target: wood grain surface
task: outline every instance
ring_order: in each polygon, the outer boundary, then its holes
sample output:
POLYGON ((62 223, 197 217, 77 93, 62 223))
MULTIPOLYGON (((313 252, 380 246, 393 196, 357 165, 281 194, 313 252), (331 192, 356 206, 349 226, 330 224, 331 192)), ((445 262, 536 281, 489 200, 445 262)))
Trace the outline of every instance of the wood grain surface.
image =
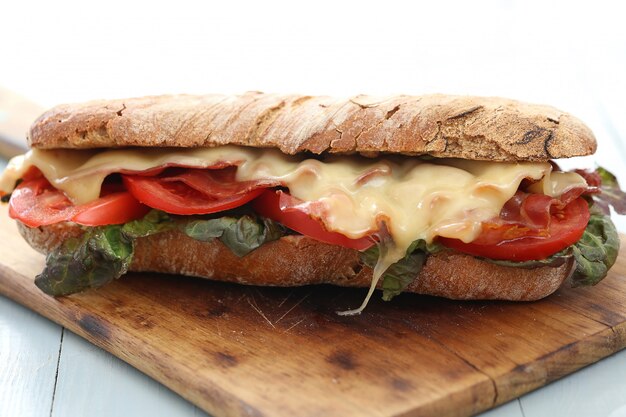
POLYGON ((42 268, 44 259, 23 242, 2 206, 0 210, 0 254, 0 292, 51 319, 140 369, 215 416, 258 416, 269 415, 306 416, 338 415, 405 416, 420 415, 467 416, 500 404, 617 351, 626 345, 626 305, 618 299, 626 290, 626 260, 624 250, 609 277, 595 288, 563 290, 547 300, 531 303, 483 302, 457 302, 405 294, 388 303, 375 299, 360 317, 338 317, 334 311, 359 305, 365 291, 322 286, 285 289, 245 287, 188 278, 147 274, 131 274, 102 289, 56 300, 39 292, 31 280, 42 268))

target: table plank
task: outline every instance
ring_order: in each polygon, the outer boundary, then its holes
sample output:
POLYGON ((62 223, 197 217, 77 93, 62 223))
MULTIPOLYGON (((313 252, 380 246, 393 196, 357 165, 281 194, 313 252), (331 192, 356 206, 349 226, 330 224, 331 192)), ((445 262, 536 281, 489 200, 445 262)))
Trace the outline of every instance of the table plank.
POLYGON ((118 359, 65 329, 65 333, 59 366, 58 382, 51 417, 82 416, 100 417, 119 416, 147 416, 154 417, 183 416, 187 417, 198 416, 206 416, 206 414, 167 388, 118 359))
POLYGON ((50 321, 42 319, 39 315, 0 295, 0 416, 40 417, 49 415, 53 396, 61 339, 61 327, 50 321))

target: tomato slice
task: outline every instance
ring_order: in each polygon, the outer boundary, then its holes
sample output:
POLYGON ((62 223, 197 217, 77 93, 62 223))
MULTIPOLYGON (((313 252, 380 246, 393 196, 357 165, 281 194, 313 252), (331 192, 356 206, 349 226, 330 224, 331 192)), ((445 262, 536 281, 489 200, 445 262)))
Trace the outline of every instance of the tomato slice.
MULTIPOLYGON (((465 243, 457 239, 439 238, 440 242, 446 246, 464 253, 492 259, 520 261, 537 260, 544 259, 577 242, 581 238, 590 218, 587 202, 582 198, 578 197, 563 207, 558 207, 551 210, 549 222, 544 228, 536 229, 520 223, 514 223, 490 222, 483 224, 482 232, 477 239, 469 243, 465 243)), ((531 201, 531 205, 538 202, 531 201)))
POLYGON ((323 242, 358 250, 365 250, 374 245, 374 240, 369 236, 357 239, 351 239, 339 233, 326 230, 322 222, 312 217, 298 206, 301 201, 282 191, 270 190, 266 190, 256 199, 252 203, 253 209, 260 215, 279 222, 287 227, 304 235, 323 242))
POLYGON ((79 224, 89 226, 98 226, 114 224, 120 224, 143 217, 150 209, 135 199, 130 193, 123 191, 117 191, 109 192, 105 186, 102 198, 89 203, 81 205, 75 205, 60 191, 55 189, 43 176, 34 177, 30 174, 29 179, 23 181, 13 192, 9 204, 9 215, 30 227, 37 227, 67 221, 72 221, 79 224))
POLYGON ((198 214, 208 214, 227 210, 238 207, 252 200, 261 194, 264 188, 278 183, 274 181, 250 181, 238 182, 235 178, 236 167, 220 169, 173 169, 156 176, 132 175, 122 175, 124 184, 133 196, 146 205, 173 214, 185 215, 198 214))
POLYGON ((144 217, 150 210, 148 206, 141 204, 130 192, 116 192, 104 196, 94 201, 78 207, 78 212, 71 220, 76 223, 87 226, 100 226, 110 224, 121 224, 144 217))

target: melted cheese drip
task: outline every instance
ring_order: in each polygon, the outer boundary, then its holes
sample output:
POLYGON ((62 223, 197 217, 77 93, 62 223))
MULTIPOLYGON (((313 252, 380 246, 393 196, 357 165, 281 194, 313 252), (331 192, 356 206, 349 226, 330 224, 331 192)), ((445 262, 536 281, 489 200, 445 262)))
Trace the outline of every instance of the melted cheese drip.
POLYGON ((83 204, 98 198, 103 180, 112 172, 145 170, 164 165, 177 165, 193 167, 208 167, 219 162, 238 163, 237 180, 275 179, 287 187, 292 195, 323 210, 323 220, 328 230, 335 231, 355 239, 377 232, 383 222, 392 239, 385 247, 374 271, 374 279, 366 300, 360 308, 346 313, 359 313, 367 302, 378 281, 388 266, 403 258, 410 244, 419 238, 430 242, 437 236, 455 238, 470 243, 480 232, 482 222, 499 215, 504 203, 514 195, 523 179, 537 180, 534 191, 557 197, 573 187, 586 186, 584 179, 575 173, 552 172, 552 166, 546 162, 492 162, 451 159, 422 160, 418 158, 392 157, 385 159, 372 159, 349 157, 334 157, 323 162, 311 159, 303 160, 287 156, 275 150, 226 146, 217 148, 191 149, 124 149, 103 151, 65 150, 32 150, 25 155, 12 160, 0 180, 0 191, 11 192, 15 183, 31 165, 37 166, 55 187, 64 191, 75 204, 83 204))

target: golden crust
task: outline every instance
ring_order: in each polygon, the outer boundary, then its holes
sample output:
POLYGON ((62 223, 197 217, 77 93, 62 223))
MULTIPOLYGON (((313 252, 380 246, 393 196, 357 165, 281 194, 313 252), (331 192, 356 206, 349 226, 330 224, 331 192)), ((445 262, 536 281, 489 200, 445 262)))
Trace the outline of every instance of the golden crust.
POLYGON ((596 148, 595 138, 590 130, 577 118, 548 106, 528 104, 501 98, 438 95, 418 96, 397 96, 381 98, 362 95, 346 99, 292 95, 279 95, 251 92, 236 96, 211 95, 199 96, 182 95, 147 97, 58 106, 43 114, 32 126, 28 137, 32 146, 38 148, 84 148, 142 146, 179 147, 209 147, 227 144, 261 147, 275 147, 288 154, 301 152, 324 153, 359 153, 370 155, 381 152, 488 160, 543 160, 592 154, 596 148))
MULTIPOLYGON (((278 286, 294 286, 325 283, 343 286, 369 287, 373 271, 360 263, 357 251, 319 242, 303 236, 286 236, 277 241, 267 243, 246 256, 239 258, 217 240, 207 243, 194 240, 177 231, 173 231, 137 239, 135 254, 131 267, 131 271, 147 271, 187 275, 251 285, 278 286)), ((433 295, 454 299, 498 299, 520 301, 536 300, 547 296, 556 291, 573 271, 573 261, 557 267, 547 267, 528 269, 505 267, 482 261, 473 257, 453 252, 442 252, 430 256, 416 280, 407 287, 408 292, 433 295)), ((65 238, 81 236, 82 230, 74 224, 66 223, 36 228, 29 228, 18 221, 19 230, 29 244, 42 253, 47 253, 61 244, 65 238)))

